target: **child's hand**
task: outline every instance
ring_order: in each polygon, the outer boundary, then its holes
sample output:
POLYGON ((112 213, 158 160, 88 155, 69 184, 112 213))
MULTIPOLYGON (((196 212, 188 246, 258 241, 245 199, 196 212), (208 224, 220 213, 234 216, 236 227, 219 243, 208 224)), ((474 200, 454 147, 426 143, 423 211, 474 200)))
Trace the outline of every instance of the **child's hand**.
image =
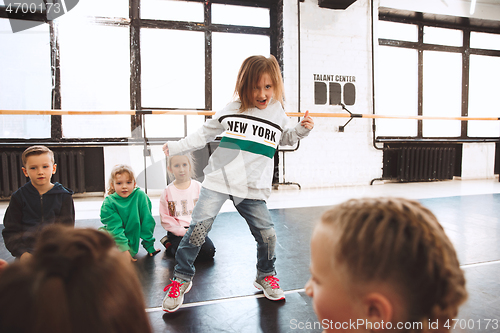
POLYGON ((314 123, 313 119, 309 116, 309 111, 306 111, 304 117, 301 122, 301 125, 306 128, 310 130, 312 130, 314 127, 314 123))
POLYGON ((164 147, 162 148, 165 155, 167 157, 169 156, 169 152, 168 143, 166 143, 162 146, 164 147))
POLYGON ((156 249, 158 250, 154 250, 156 251, 152 253, 149 253, 149 256, 152 257, 159 253, 161 250, 160 249, 156 249))

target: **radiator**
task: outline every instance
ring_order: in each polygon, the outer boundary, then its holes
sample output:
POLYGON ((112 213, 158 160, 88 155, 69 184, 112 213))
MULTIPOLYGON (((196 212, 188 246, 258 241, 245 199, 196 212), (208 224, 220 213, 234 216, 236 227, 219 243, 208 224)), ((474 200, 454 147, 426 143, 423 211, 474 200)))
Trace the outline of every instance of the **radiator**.
MULTIPOLYGON (((85 185, 84 159, 85 155, 83 150, 54 150, 54 156, 57 167, 56 174, 53 175, 52 182, 58 182, 77 193, 82 193, 86 192, 85 185)), ((25 177, 21 169, 22 167, 21 151, 5 151, 0 154, 0 173, 1 175, 0 198, 6 198, 10 197, 12 193, 27 182, 28 178, 25 177)))
POLYGON ((401 147, 398 151, 398 171, 397 178, 401 181, 428 181, 452 179, 454 174, 454 165, 456 156, 456 148, 452 147, 401 147))

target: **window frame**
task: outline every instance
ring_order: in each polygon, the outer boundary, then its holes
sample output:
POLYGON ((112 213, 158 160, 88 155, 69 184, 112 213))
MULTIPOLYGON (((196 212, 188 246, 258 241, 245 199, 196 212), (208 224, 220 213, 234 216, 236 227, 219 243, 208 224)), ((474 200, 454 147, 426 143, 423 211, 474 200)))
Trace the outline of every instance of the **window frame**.
MULTIPOLYGON (((418 53, 418 115, 423 116, 423 57, 424 51, 436 51, 458 53, 462 54, 462 84, 461 117, 468 117, 469 97, 469 75, 470 55, 482 55, 500 57, 500 51, 496 50, 470 48, 470 32, 482 32, 496 34, 500 34, 500 21, 494 21, 452 16, 429 14, 425 13, 390 9, 391 8, 379 7, 379 20, 395 22, 407 24, 417 25, 418 31, 418 42, 412 42, 378 38, 378 46, 385 46, 416 49, 418 53), (461 47, 431 44, 427 44, 423 42, 424 32, 424 26, 442 28, 461 30, 463 33, 463 43, 461 47)), ((469 137, 467 133, 467 121, 461 121, 461 133, 459 137, 427 137, 423 136, 423 120, 418 119, 417 122, 417 136, 375 136, 376 142, 406 142, 410 141, 429 142, 498 142, 499 138, 489 137, 469 137)))
MULTIPOLYGON (((222 32, 270 36, 270 54, 275 56, 283 72, 283 0, 186 0, 189 1, 202 3, 204 7, 204 22, 169 21, 165 20, 141 19, 140 14, 140 0, 129 0, 129 18, 102 17, 98 16, 93 18, 93 23, 100 25, 114 25, 129 27, 130 49, 130 109, 138 112, 131 116, 131 129, 132 137, 114 138, 66 138, 62 136, 62 115, 51 115, 51 137, 39 139, 12 139, 0 138, 0 145, 18 144, 55 143, 66 145, 105 145, 128 144, 132 141, 147 141, 151 144, 162 144, 166 141, 180 139, 167 137, 150 139, 146 137, 145 120, 144 115, 156 110, 185 110, 212 111, 212 32, 222 32), (190 31, 203 31, 205 36, 205 107, 201 109, 165 108, 144 108, 141 99, 141 75, 140 32, 142 28, 167 29, 190 31), (222 4, 265 8, 269 9, 270 21, 270 27, 266 28, 250 26, 244 26, 217 24, 211 22, 211 4, 222 4)), ((57 24, 49 20, 50 30, 50 39, 51 61, 53 86, 51 100, 51 110, 60 110, 62 105, 59 50, 60 44, 57 32, 57 24)), ((38 13, 15 18, 33 21, 46 21, 41 13, 38 13)), ((5 6, 0 6, 0 19, 14 18, 8 14, 5 6)), ((187 116, 184 116, 184 135, 187 135, 187 116)))

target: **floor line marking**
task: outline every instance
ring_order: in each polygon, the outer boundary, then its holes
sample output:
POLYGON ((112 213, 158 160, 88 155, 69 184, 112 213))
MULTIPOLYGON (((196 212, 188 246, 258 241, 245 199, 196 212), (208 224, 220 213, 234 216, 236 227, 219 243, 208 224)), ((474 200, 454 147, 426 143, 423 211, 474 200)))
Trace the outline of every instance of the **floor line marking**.
MULTIPOLYGON (((236 300, 252 299, 256 299, 265 297, 265 294, 256 294, 254 295, 241 296, 229 297, 215 300, 196 302, 183 304, 181 307, 183 308, 187 308, 200 306, 216 304, 228 302, 236 300)), ((285 296, 286 294, 305 292, 305 288, 299 289, 284 291, 285 296)), ((162 307, 146 308, 146 312, 148 313, 152 312, 163 311, 162 307)))
MULTIPOLYGON (((237 300, 252 299, 256 299, 265 297, 264 294, 257 294, 253 295, 241 296, 229 297, 215 300, 196 302, 183 304, 182 307, 187 308, 208 305, 223 303, 232 301, 237 300)), ((493 261, 488 261, 476 263, 465 264, 459 266, 465 269, 466 268, 470 268, 488 265, 500 264, 500 260, 491 260, 493 261)), ((300 289, 290 290, 284 292, 285 296, 287 294, 305 292, 304 288, 300 289)), ((163 311, 162 307, 156 307, 152 308, 147 308, 145 312, 152 312, 163 311)))
POLYGON ((463 268, 468 268, 481 266, 488 265, 496 264, 500 263, 500 260, 490 260, 492 261, 488 261, 476 263, 467 264, 459 265, 463 268))

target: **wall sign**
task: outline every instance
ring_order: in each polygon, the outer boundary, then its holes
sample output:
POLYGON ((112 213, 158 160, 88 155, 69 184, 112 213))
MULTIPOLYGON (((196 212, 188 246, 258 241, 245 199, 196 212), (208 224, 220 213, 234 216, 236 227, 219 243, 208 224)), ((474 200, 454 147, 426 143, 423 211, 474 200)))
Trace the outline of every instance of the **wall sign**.
POLYGON ((314 97, 316 105, 339 105, 342 103, 345 105, 354 105, 356 97, 355 80, 355 76, 337 75, 333 75, 313 74, 314 78, 314 97))

